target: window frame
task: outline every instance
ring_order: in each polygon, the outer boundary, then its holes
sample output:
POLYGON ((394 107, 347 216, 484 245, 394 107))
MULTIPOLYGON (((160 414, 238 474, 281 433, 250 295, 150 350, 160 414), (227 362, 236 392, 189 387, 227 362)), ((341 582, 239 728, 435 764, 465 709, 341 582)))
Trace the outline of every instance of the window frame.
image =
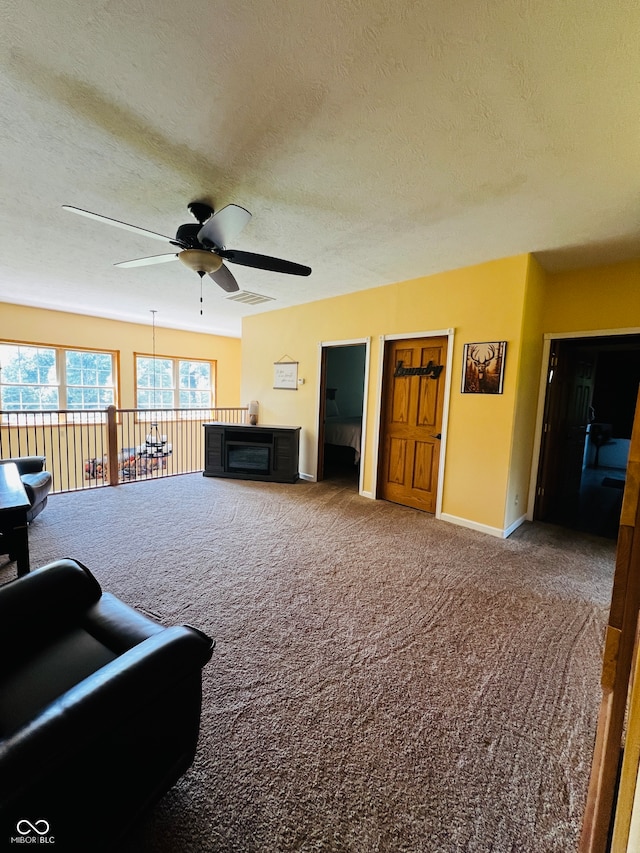
POLYGON ((41 342, 8 339, 2 338, 0 342, 0 346, 18 347, 33 349, 53 350, 57 383, 53 384, 34 383, 35 387, 55 388, 58 393, 58 406, 50 408, 26 409, 5 409, 3 401, 3 389, 10 386, 21 387, 31 387, 29 384, 2 382, 2 373, 0 368, 0 408, 4 413, 3 418, 5 422, 11 413, 28 413, 30 418, 37 418, 38 413, 56 412, 55 418, 51 419, 53 423, 71 422, 84 423, 106 423, 105 411, 111 404, 117 408, 120 395, 120 378, 119 351, 102 348, 52 344, 41 342), (67 381, 67 354, 77 352, 111 356, 112 386, 96 385, 100 389, 109 388, 113 390, 113 403, 99 408, 68 408, 68 389, 76 387, 86 388, 90 386, 68 386, 67 381))
MULTIPOLYGON (((116 406, 118 400, 114 353, 110 351, 91 349, 79 347, 65 347, 60 355, 61 381, 60 386, 64 385, 64 394, 67 411, 80 412, 88 412, 103 411, 111 405, 116 406), (111 367, 112 385, 102 385, 97 382, 93 385, 81 384, 70 384, 68 380, 68 372, 78 368, 70 367, 67 363, 69 353, 88 353, 99 356, 109 356, 111 360, 111 367), (84 392, 93 388, 99 391, 110 390, 114 393, 112 402, 92 407, 84 407, 79 408, 69 405, 69 389, 81 389, 84 404, 84 392)), ((84 373, 84 366, 79 369, 84 373)), ((99 371, 100 367, 95 369, 99 371)))
POLYGON ((134 384, 135 406, 140 421, 151 421, 157 418, 157 412, 172 412, 168 419, 182 419, 197 418, 197 415, 188 415, 187 411, 204 411, 215 409, 217 404, 217 360, 200 357, 179 356, 144 352, 134 352, 134 384), (173 398, 173 406, 166 407, 160 406, 152 408, 140 407, 138 393, 142 390, 154 390, 138 387, 138 361, 141 358, 171 361, 173 385, 169 388, 160 386, 156 390, 163 392, 171 391, 173 398), (180 388, 180 364, 187 363, 207 364, 210 369, 210 405, 202 407, 180 407, 180 392, 188 389, 180 388))

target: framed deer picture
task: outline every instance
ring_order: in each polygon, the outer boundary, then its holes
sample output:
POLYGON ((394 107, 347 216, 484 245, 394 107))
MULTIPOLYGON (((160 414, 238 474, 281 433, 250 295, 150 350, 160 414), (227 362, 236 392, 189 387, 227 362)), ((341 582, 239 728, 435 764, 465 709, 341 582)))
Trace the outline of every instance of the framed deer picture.
POLYGON ((462 386, 461 393, 501 394, 503 389, 506 341, 497 342, 469 343, 464 345, 462 386))

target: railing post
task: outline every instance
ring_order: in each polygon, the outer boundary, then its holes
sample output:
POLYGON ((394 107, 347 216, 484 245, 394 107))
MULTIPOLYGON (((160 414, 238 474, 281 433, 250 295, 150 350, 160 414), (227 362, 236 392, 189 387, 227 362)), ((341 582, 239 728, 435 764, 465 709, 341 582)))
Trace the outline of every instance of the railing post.
POLYGON ((108 477, 109 485, 114 486, 118 485, 119 481, 118 470, 118 454, 117 431, 117 411, 115 406, 112 405, 107 408, 107 448, 108 470, 108 477))

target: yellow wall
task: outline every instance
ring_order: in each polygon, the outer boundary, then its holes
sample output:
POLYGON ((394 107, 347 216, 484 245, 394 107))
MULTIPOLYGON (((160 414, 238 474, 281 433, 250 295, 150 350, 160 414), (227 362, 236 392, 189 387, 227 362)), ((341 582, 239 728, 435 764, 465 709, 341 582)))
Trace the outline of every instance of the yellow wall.
MULTIPOLYGON (((540 376, 543 334, 640 328, 640 260, 601 268, 546 274, 533 257, 522 255, 281 310, 254 315, 244 319, 242 340, 156 328, 156 352, 161 355, 214 359, 218 362, 218 406, 246 405, 252 399, 260 400, 260 422, 302 425, 301 473, 316 476, 319 342, 369 338, 371 355, 368 393, 367 438, 363 461, 364 491, 373 492, 375 465, 374 441, 377 424, 381 335, 404 335, 453 328, 452 378, 442 510, 444 517, 470 522, 500 532, 517 522, 526 512, 540 376), (472 341, 507 340, 504 394, 491 396, 460 394, 463 345, 472 341), (273 390, 273 363, 285 357, 299 362, 299 377, 306 380, 296 391, 273 390)), ((56 345, 112 349, 120 351, 121 407, 134 406, 133 353, 152 351, 152 327, 0 303, 0 338, 56 345)))
POLYGON ((557 333, 591 330, 614 330, 640 327, 640 259, 614 265, 557 273, 548 275, 544 311, 544 332, 557 333))
POLYGON ((543 343, 543 320, 546 286, 546 275, 535 258, 529 257, 521 333, 521 345, 518 354, 516 403, 511 436, 511 450, 508 489, 506 495, 504 526, 506 530, 526 514, 536 418, 543 343))
POLYGON ((375 462, 373 448, 381 335, 404 334, 455 328, 455 340, 452 361, 452 393, 448 428, 443 508, 445 514, 503 530, 505 515, 505 497, 508 487, 520 344, 529 267, 528 256, 523 255, 330 299, 248 317, 243 322, 242 399, 259 399, 261 423, 298 425, 302 426, 301 473, 316 476, 316 457, 319 342, 371 338, 367 440, 364 457, 364 492, 372 491, 375 462), (463 343, 508 340, 504 394, 491 396, 460 394, 463 343), (273 389, 273 363, 285 357, 299 362, 299 376, 306 382, 295 391, 273 389))
POLYGON ((479 525, 497 532, 507 530, 525 516, 529 491, 542 361, 544 334, 633 329, 640 328, 640 260, 604 267, 551 274, 544 271, 533 257, 523 255, 247 318, 243 326, 242 398, 260 400, 262 422, 302 425, 301 471, 312 477, 316 475, 318 371, 318 342, 371 338, 371 353, 366 446, 364 456, 364 492, 373 491, 375 463, 374 442, 377 412, 381 336, 455 328, 455 337, 442 511, 443 517, 479 525), (464 342, 507 340, 504 393, 500 396, 462 395, 460 389, 464 342), (273 390, 273 362, 284 357, 299 361, 299 376, 307 381, 296 391, 273 390))
MULTIPOLYGON (((150 354, 152 350, 152 325, 141 325, 3 303, 0 306, 0 339, 61 346, 115 350, 119 352, 120 391, 119 406, 125 408, 135 408, 134 367, 134 352, 150 354)), ((187 332, 156 326, 156 353, 160 355, 217 361, 217 405, 221 407, 235 407, 241 405, 240 394, 241 344, 240 339, 187 332)))

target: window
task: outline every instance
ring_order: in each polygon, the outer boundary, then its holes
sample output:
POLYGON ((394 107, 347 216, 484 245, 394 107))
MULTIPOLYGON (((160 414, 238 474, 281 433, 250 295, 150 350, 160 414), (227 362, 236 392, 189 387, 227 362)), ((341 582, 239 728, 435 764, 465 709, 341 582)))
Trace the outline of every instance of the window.
POLYGON ((0 349, 0 391, 2 408, 9 410, 38 410, 59 408, 59 382, 55 349, 49 348, 1 344, 0 349))
POLYGON ((65 354, 66 400, 67 409, 81 410, 104 409, 115 403, 115 390, 113 380, 113 358, 111 354, 98 352, 67 350, 65 354))
POLYGON ((137 356, 136 365, 137 387, 137 408, 145 409, 160 408, 175 408, 174 393, 175 388, 173 364, 172 359, 137 356))
POLYGON ((215 372, 215 362, 145 356, 139 355, 136 359, 136 375, 137 409, 167 409, 171 408, 182 409, 211 408, 215 406, 214 380, 215 372))
POLYGON ((211 378, 212 371, 210 364, 205 362, 179 361, 179 404, 181 408, 208 408, 212 407, 211 378))
POLYGON ((109 352, 99 352, 17 344, 1 343, 0 348, 0 408, 10 411, 74 410, 81 411, 102 409, 115 404, 114 354, 109 352))

